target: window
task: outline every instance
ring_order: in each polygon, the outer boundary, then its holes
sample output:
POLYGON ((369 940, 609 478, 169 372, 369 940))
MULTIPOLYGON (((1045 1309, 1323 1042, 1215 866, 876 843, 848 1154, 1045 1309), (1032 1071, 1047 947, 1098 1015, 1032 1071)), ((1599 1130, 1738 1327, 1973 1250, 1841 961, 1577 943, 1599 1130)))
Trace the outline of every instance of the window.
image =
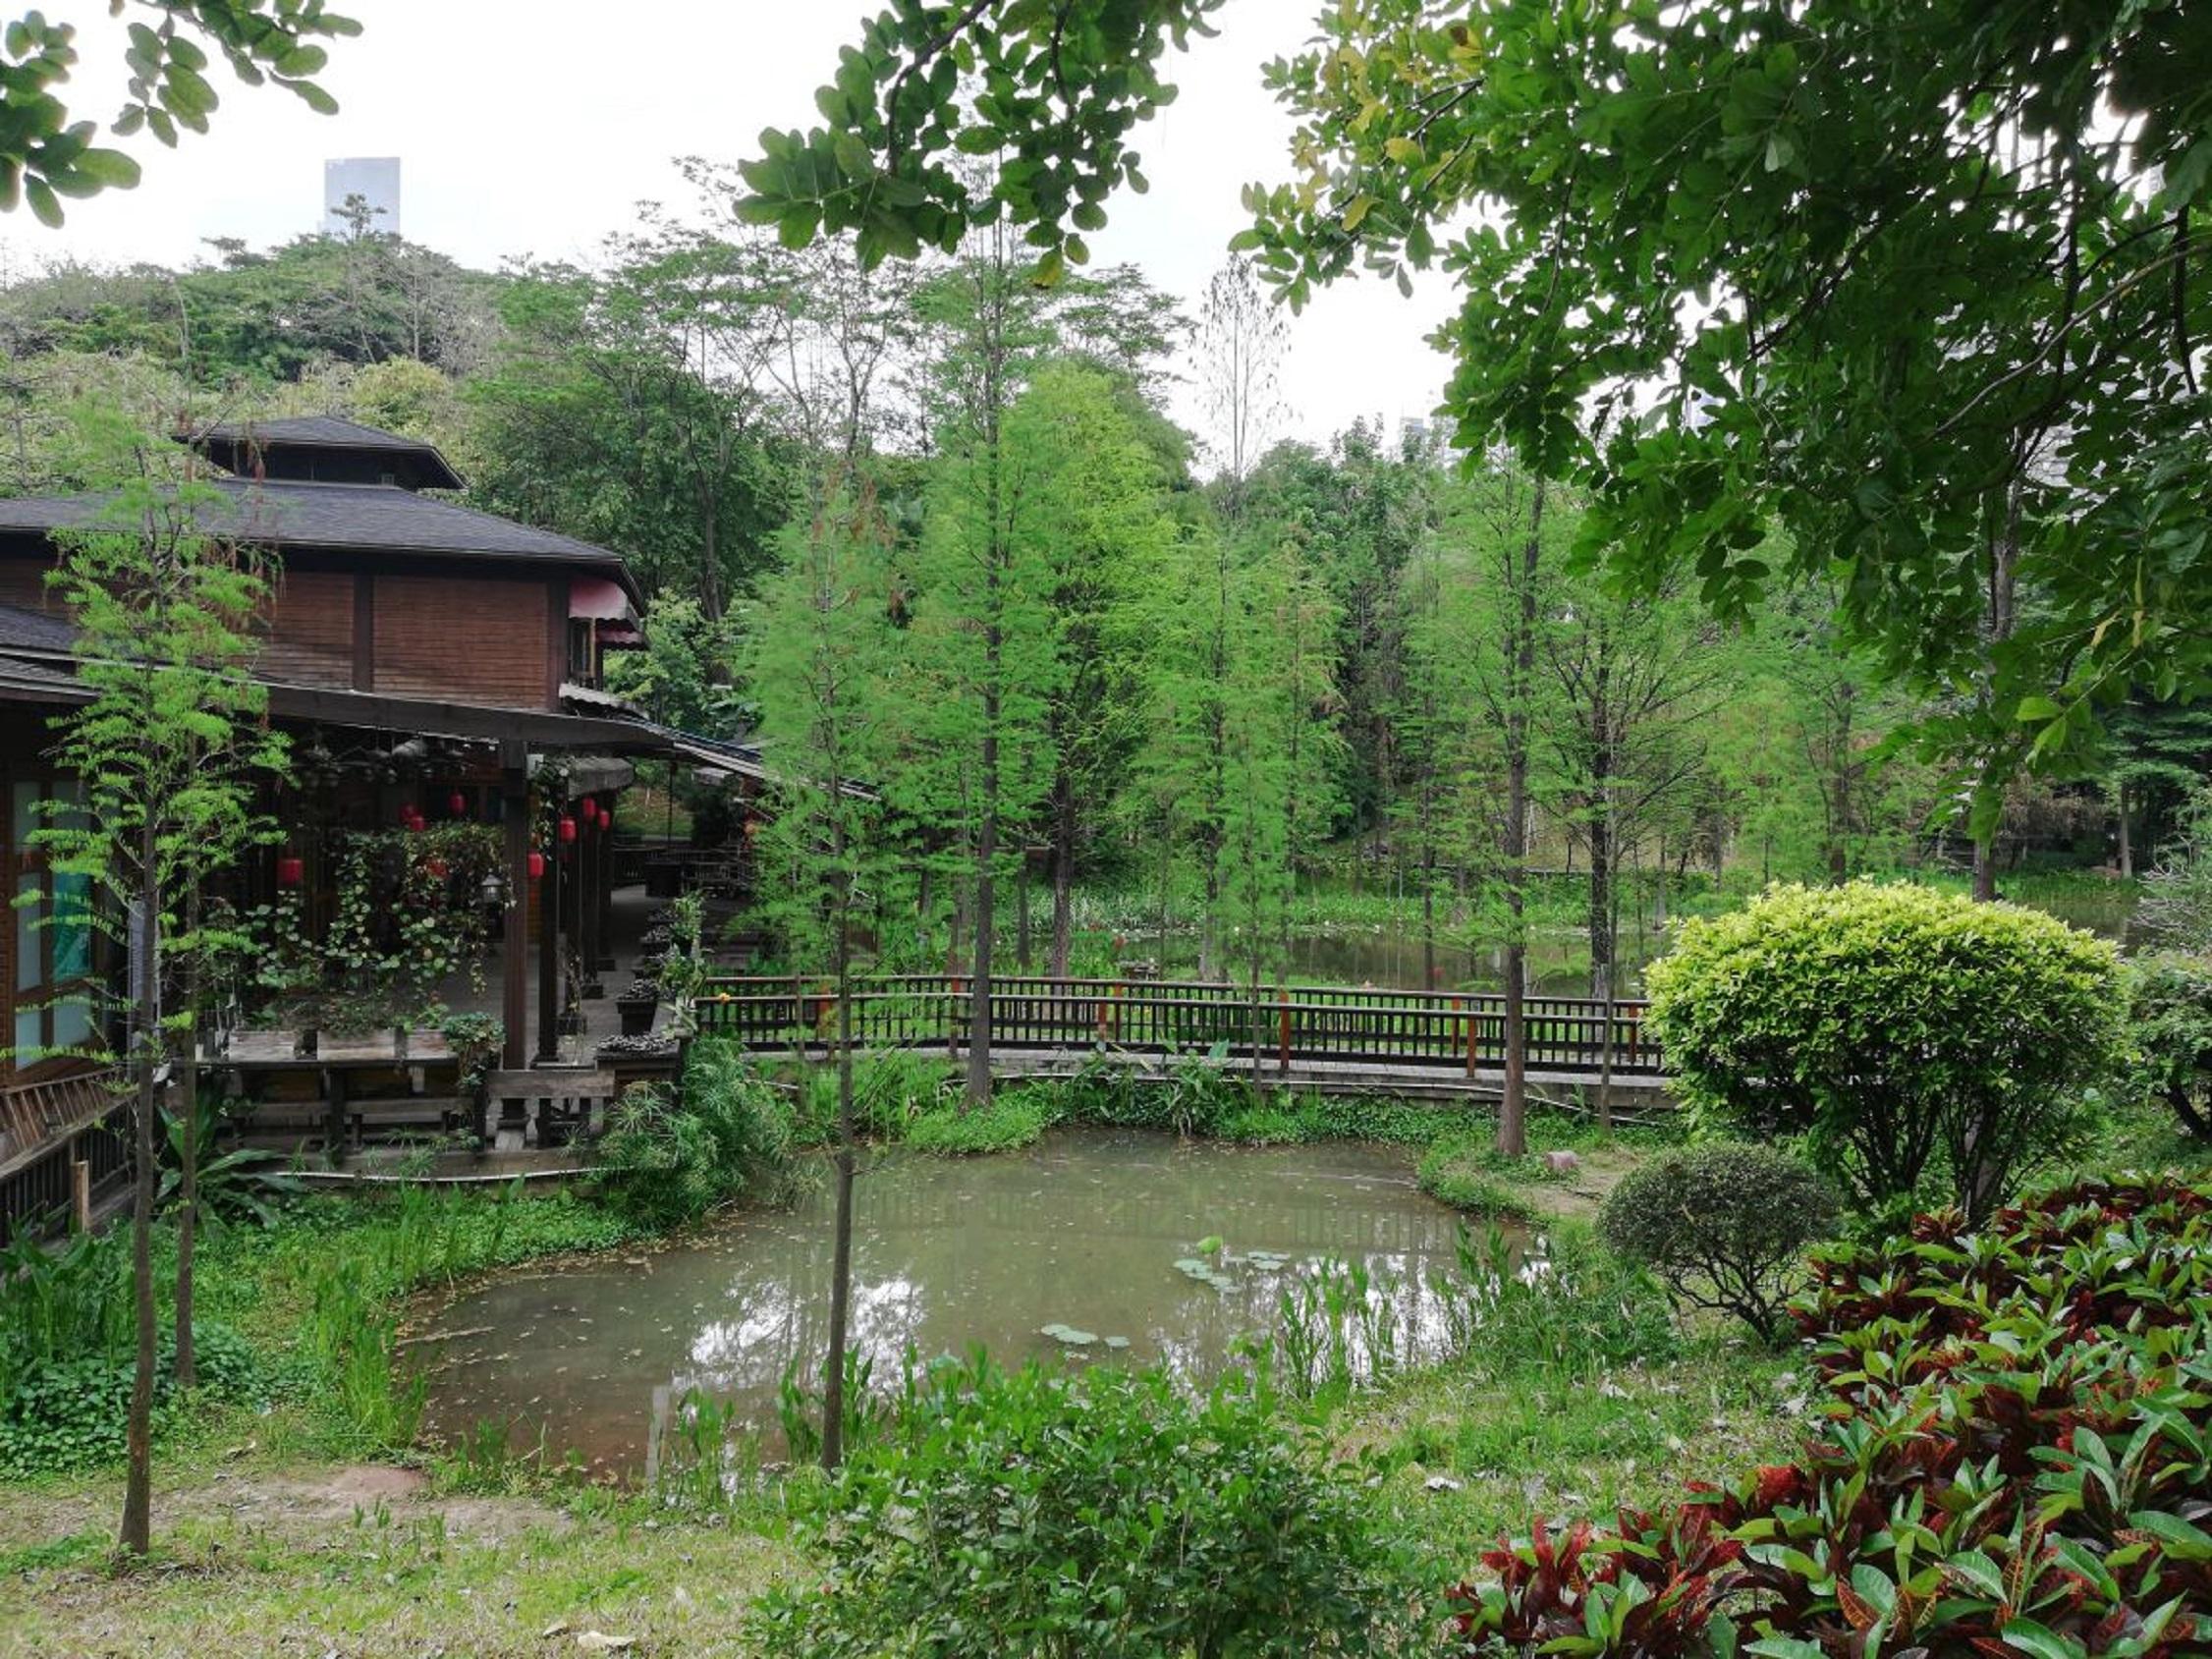
POLYGON ((83 874, 52 870, 47 853, 35 840, 37 830, 79 808, 77 787, 48 778, 19 776, 10 782, 7 853, 13 879, 8 888, 14 904, 10 941, 13 969, 7 981, 13 1005, 11 1040, 14 1065, 22 1067, 83 1047, 93 1036, 96 959, 89 882, 83 874))

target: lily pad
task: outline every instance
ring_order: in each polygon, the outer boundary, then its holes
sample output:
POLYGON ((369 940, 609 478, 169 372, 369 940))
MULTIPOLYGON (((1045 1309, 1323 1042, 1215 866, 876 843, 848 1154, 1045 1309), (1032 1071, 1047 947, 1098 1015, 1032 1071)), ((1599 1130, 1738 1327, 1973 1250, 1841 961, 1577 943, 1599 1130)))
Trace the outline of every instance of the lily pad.
POLYGON ((1040 1333, 1068 1347, 1088 1347, 1099 1340, 1096 1334, 1078 1329, 1060 1322, 1055 1322, 1040 1327, 1040 1333))
POLYGON ((1103 1339, 1106 1348, 1113 1351, 1121 1351, 1129 1349, 1131 1345, 1131 1339, 1121 1336, 1109 1336, 1103 1339))
POLYGON ((1216 1235, 1200 1240, 1195 1247, 1200 1255, 1210 1255, 1218 1253, 1223 1249, 1225 1240, 1220 1236, 1216 1235))

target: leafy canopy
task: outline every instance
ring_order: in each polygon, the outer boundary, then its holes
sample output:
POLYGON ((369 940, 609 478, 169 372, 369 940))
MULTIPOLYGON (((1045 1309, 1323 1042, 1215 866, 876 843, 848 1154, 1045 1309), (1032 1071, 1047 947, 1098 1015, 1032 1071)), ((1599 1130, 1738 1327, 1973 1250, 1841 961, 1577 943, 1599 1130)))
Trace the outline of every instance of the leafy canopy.
POLYGON ((968 227, 1010 216, 1041 250, 1039 276, 1049 284, 1089 257, 1081 233, 1104 227, 1107 196, 1122 183, 1141 193, 1148 185, 1127 138, 1134 127, 1173 100, 1175 88, 1158 76, 1159 61, 1170 43, 1182 49, 1224 0, 968 0, 956 6, 902 0, 866 25, 860 43, 844 51, 835 81, 815 94, 826 128, 761 134, 762 156, 741 170, 754 195, 743 211, 751 222, 775 225, 787 246, 803 247, 819 233, 855 233, 860 256, 871 267, 888 254, 911 259, 926 248, 955 253, 968 227), (968 155, 1002 158, 983 185, 957 163, 968 155))
MULTIPOLYGON (((2197 6, 2027 0, 1734 0, 1702 6, 1546 0, 1373 0, 1323 9, 1310 49, 1267 67, 1267 81, 1297 119, 1291 182, 1247 194, 1257 222, 1236 241, 1294 304, 1357 266, 1397 278, 1441 264, 1464 298, 1441 341, 1460 359, 1448 400, 1466 447, 1509 438, 1535 470, 1590 486, 1585 548, 1643 578, 1689 566, 1710 605, 1741 616, 1778 577, 1766 534, 1780 518, 1797 570, 1839 574, 1841 615, 1896 668, 1944 684, 1976 665, 1994 682, 1972 742, 1992 754, 2056 756, 2091 736, 2095 705, 2138 678, 2167 691, 2212 674, 2212 483, 2199 463, 2212 416, 2195 361, 2212 327, 2212 286, 2193 278, 2212 231, 2212 36, 2197 6), (2039 606, 1983 666, 1990 562, 2002 542, 2039 606)), ((877 254, 944 245, 963 216, 1003 212, 1029 226, 1046 281, 1080 250, 1067 229, 1102 223, 1106 187, 1134 171, 1130 125, 1165 100, 1158 59, 1205 21, 1202 0, 901 7, 872 27, 820 98, 826 129, 769 137, 747 210, 794 240, 857 225, 877 254), (1004 157, 991 183, 971 185, 946 163, 955 151, 1004 157)))
MULTIPOLYGON (((323 0, 134 0, 134 21, 128 27, 126 100, 112 130, 125 138, 146 132, 173 148, 182 130, 204 134, 221 99, 206 77, 212 51, 224 57, 239 80, 251 86, 271 82, 292 91, 319 113, 336 113, 336 100, 312 79, 326 67, 327 52, 318 39, 359 34, 359 22, 324 10, 323 0)), ((75 27, 32 9, 0 30, 0 207, 11 211, 22 201, 49 228, 64 222, 60 197, 86 198, 105 189, 136 187, 141 174, 138 162, 124 150, 94 145, 95 123, 75 120, 57 91, 79 62, 75 27)), ((109 0, 110 15, 124 14, 124 0, 109 0)))

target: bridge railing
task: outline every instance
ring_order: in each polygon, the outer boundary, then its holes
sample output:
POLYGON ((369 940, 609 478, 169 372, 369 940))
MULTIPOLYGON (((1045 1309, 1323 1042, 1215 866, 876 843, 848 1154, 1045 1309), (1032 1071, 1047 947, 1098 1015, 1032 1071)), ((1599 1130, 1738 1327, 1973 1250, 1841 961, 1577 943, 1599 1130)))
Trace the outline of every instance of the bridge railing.
POLYGON ((131 1171, 130 1104, 116 1093, 120 1075, 109 1067, 0 1089, 0 1244, 33 1223, 51 1224, 71 1213, 80 1201, 99 1201, 129 1179, 131 1171), (76 1164, 86 1165, 83 1189, 80 1190, 76 1164))
MULTIPOLYGON (((1494 1073, 1505 1065, 1505 999, 1496 993, 1445 993, 1303 986, 1264 990, 1256 1003, 1241 987, 1193 981, 1143 981, 994 976, 989 1003, 990 1042, 999 1050, 1080 1049, 1100 1044, 1144 1053, 1203 1052, 1222 1044, 1233 1059, 1274 1061, 1284 1069, 1303 1061, 1494 1073)), ((1623 1080, 1663 1075, 1662 1056, 1644 1023, 1646 1003, 1623 998, 1608 1008, 1596 999, 1530 996, 1525 999, 1527 1064, 1530 1071, 1596 1078, 1608 1069, 1623 1080)), ((836 998, 824 981, 798 977, 726 977, 709 980, 695 1006, 700 1035, 730 1037, 757 1050, 825 1045, 836 1037, 836 998)), ((860 980, 854 997, 854 1036, 858 1047, 966 1048, 971 1018, 970 981, 960 975, 904 975, 860 980)))

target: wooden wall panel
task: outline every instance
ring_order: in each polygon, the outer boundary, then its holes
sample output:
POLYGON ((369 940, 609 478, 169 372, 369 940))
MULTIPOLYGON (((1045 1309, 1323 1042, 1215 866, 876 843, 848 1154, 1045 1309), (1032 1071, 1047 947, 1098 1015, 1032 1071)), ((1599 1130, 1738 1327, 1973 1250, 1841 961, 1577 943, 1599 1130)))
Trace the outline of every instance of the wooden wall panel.
POLYGON ((279 682, 345 689, 354 686, 354 616, 355 577, 349 572, 287 570, 280 574, 269 601, 257 668, 260 675, 279 682))
POLYGON ((0 552, 0 603, 30 610, 47 610, 53 608, 45 578, 54 566, 51 558, 0 552))
POLYGON ((374 688, 381 693, 528 708, 555 706, 547 691, 548 590, 544 581, 377 576, 374 611, 374 688))

